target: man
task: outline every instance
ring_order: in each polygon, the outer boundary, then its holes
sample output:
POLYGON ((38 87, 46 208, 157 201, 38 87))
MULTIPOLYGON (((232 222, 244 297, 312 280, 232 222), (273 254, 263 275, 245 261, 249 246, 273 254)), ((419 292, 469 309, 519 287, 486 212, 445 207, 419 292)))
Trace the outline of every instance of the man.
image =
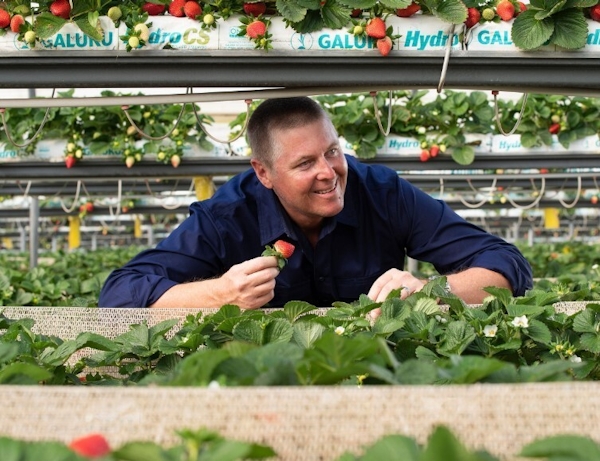
POLYGON ((422 288, 425 282, 402 270, 405 256, 432 263, 440 273, 446 275, 452 292, 468 303, 480 303, 487 294, 483 289, 488 286, 507 287, 518 297, 532 286, 531 267, 514 246, 463 220, 443 202, 434 199, 401 178, 392 170, 380 165, 367 165, 342 152, 337 133, 326 113, 310 97, 268 99, 256 109, 249 120, 247 136, 252 153, 251 168, 223 184, 211 199, 191 204, 189 217, 154 249, 144 251, 109 276, 101 292, 99 305, 106 307, 183 307, 216 308, 232 303, 244 309, 254 309, 266 306, 278 307, 291 300, 305 300, 319 307, 329 307, 335 301, 351 302, 366 294, 375 301, 383 301, 391 291, 403 287, 402 297, 422 288), (297 248, 280 273, 275 256, 260 256, 265 247, 280 239, 291 242, 297 248))

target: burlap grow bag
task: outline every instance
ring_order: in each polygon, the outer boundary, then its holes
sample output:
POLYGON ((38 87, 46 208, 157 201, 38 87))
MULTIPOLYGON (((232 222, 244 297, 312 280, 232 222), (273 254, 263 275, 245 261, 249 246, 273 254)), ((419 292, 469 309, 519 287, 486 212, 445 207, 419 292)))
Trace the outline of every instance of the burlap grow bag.
MULTIPOLYGON (((176 429, 208 427, 227 437, 268 444, 277 451, 279 460, 300 461, 333 460, 348 450, 358 454, 364 445, 373 443, 383 435, 393 433, 411 436, 423 444, 436 425, 447 425, 470 449, 483 448, 504 459, 513 459, 523 445, 541 437, 558 434, 576 434, 589 436, 600 442, 600 384, 594 382, 443 386, 371 386, 285 387, 205 388, 0 386, 0 398, 3 403, 0 415, 0 434, 28 440, 68 440, 86 433, 99 431, 105 434, 114 447, 131 440, 149 440, 168 445, 179 442, 176 429)), ((126 331, 130 324, 146 320, 150 325, 169 318, 184 318, 190 310, 56 308, 15 308, 4 308, 4 314, 12 318, 35 318, 37 331, 69 339, 84 331, 92 331, 111 337, 126 331)), ((559 310, 577 312, 586 303, 563 303, 559 310)))

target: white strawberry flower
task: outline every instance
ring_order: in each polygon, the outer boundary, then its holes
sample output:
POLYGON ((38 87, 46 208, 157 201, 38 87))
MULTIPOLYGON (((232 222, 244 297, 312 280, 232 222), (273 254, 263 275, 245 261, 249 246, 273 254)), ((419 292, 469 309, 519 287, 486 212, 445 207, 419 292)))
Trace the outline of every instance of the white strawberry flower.
POLYGON ((491 338, 496 336, 498 329, 497 325, 493 324, 491 325, 486 325, 483 330, 485 337, 489 337, 491 338))
POLYGON ((524 315, 519 317, 515 317, 511 323, 512 323, 512 325, 516 327, 527 328, 529 324, 526 315, 524 315))
POLYGON ((592 267, 593 270, 595 270, 599 268, 599 265, 597 264, 593 264, 592 267))
POLYGON ((221 387, 218 381, 213 380, 207 385, 208 389, 219 389, 221 387))
POLYGON ((420 134, 425 134, 427 130, 426 129, 425 127, 421 126, 417 128, 417 132, 420 134))
POLYGON ((580 357, 576 355, 571 355, 573 356, 569 357, 569 361, 573 362, 574 363, 580 363, 582 361, 581 357, 580 357))
POLYGON ((338 335, 343 335, 345 331, 345 328, 343 326, 339 326, 335 328, 334 332, 338 335))

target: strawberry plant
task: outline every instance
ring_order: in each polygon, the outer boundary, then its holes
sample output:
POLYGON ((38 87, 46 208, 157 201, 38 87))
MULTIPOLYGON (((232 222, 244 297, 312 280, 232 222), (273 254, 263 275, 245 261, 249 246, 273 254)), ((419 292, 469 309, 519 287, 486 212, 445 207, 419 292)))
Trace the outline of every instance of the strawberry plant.
POLYGON ((517 16, 511 30, 511 39, 518 48, 525 50, 532 50, 547 45, 555 45, 568 49, 577 49, 585 46, 588 34, 588 29, 583 10, 597 4, 596 0, 576 0, 556 2, 546 2, 542 0, 530 0, 528 9, 517 16))

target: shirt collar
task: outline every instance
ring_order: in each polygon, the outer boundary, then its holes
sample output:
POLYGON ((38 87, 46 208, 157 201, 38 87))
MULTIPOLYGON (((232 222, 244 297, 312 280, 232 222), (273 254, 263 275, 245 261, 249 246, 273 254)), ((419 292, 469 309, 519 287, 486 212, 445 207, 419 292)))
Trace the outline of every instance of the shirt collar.
MULTIPOLYGON (((297 241, 298 239, 288 217, 276 196, 272 190, 265 187, 257 180, 257 203, 258 217, 261 235, 261 244, 265 245, 269 244, 285 235, 297 241)), ((348 181, 345 193, 344 202, 344 207, 340 213, 335 217, 335 222, 349 226, 355 227, 359 227, 359 218, 358 220, 359 208, 358 195, 356 189, 358 186, 354 172, 349 169, 348 174, 348 181)))

